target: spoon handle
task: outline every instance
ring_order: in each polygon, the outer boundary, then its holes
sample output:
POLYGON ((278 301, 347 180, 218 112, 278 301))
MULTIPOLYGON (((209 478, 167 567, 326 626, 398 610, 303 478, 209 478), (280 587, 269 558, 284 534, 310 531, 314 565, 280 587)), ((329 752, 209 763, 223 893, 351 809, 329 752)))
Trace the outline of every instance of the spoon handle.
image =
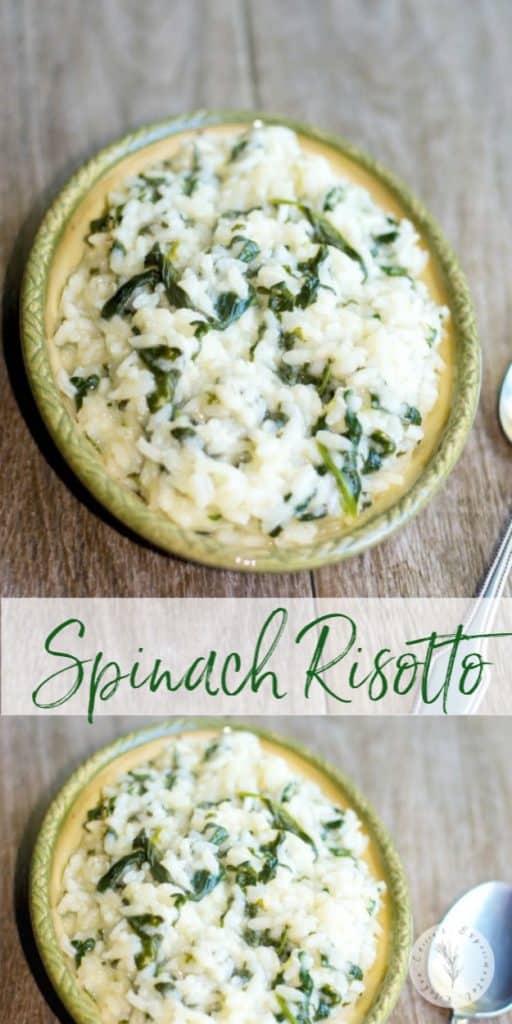
MULTIPOLYGON (((465 635, 489 633, 498 611, 498 600, 502 596, 512 565, 512 517, 510 517, 506 530, 499 544, 490 567, 463 623, 465 635)), ((457 690, 451 691, 448 698, 447 714, 470 714, 475 713, 485 694, 489 681, 488 679, 472 697, 466 697, 457 690)), ((442 651, 433 659, 429 680, 432 692, 436 693, 442 684, 447 668, 450 653, 442 651)), ((438 715, 440 711, 436 704, 424 704, 418 695, 412 714, 427 715, 438 715)), ((484 637, 478 641, 472 641, 472 651, 479 652, 484 659, 489 641, 484 637)), ((461 645, 456 665, 460 665, 466 649, 461 645)))
POLYGON ((506 530, 496 552, 495 556, 488 572, 480 589, 479 598, 498 598, 502 595, 509 573, 512 568, 512 518, 511 516, 506 530))

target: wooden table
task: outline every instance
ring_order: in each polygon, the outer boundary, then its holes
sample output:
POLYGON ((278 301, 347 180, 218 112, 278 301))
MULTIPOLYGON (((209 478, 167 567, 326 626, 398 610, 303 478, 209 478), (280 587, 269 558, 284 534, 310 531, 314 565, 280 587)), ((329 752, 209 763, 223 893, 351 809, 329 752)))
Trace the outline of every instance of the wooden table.
MULTIPOLYGON (((372 802, 395 839, 409 878, 416 936, 436 922, 453 900, 466 888, 490 878, 511 879, 509 834, 507 829, 507 810, 512 804, 512 774, 510 768, 510 725, 504 719, 436 720, 387 720, 384 730, 381 721, 366 719, 351 722, 321 718, 258 719, 268 727, 297 737, 351 775, 372 802)), ((27 912, 27 865, 36 834, 49 800, 73 768, 94 749, 147 720, 120 718, 99 721, 92 729, 79 719, 48 719, 4 719, 0 724, 0 861, 2 961, 0 976, 0 1008, 9 1007, 9 1016, 0 1019, 18 1024, 55 1024, 66 1021, 46 979, 34 947, 27 912)), ((389 1024, 448 1024, 447 1014, 423 1002, 408 981, 389 1024)), ((512 1024, 512 1014, 502 1017, 503 1024, 512 1024)))
POLYGON ((4 507, 3 588, 4 595, 292 595, 466 595, 473 592, 488 561, 512 500, 511 454, 496 422, 496 389, 511 353, 509 273, 512 243, 510 39, 512 10, 509 0, 466 3, 462 0, 380 0, 145 0, 105 0, 91 4, 58 0, 4 0, 1 10, 2 70, 2 190, 3 206, 2 259, 6 268, 4 324, 6 363, 1 390, 4 507), (23 264, 37 224, 47 204, 75 168, 101 145, 144 122, 204 106, 257 108, 287 114, 339 132, 378 156, 414 188, 436 215, 462 259, 476 301, 484 353, 484 387, 476 427, 461 462, 444 490, 415 522, 377 549, 333 569, 287 576, 244 576, 193 566, 159 553, 128 536, 93 505, 56 454, 36 414, 21 366, 17 320, 17 294, 23 264))

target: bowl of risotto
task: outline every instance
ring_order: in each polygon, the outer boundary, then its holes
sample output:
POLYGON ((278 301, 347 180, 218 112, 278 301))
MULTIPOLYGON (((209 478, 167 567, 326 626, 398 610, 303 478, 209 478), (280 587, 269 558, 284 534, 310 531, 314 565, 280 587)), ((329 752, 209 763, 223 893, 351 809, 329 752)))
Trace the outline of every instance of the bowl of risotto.
POLYGON ((470 429, 479 391, 480 357, 473 311, 464 278, 446 242, 422 206, 378 164, 333 136, 265 116, 201 113, 147 127, 105 149, 73 177, 47 214, 34 243, 23 285, 22 318, 25 364, 36 399, 53 438, 79 478, 109 511, 143 537, 175 554, 222 567, 275 571, 319 566, 356 553, 382 539, 420 509, 452 469, 470 429))
POLYGON ((218 720, 169 722, 131 734, 96 754, 74 773, 50 807, 37 840, 31 870, 31 914, 38 947, 52 983, 77 1024, 145 1024, 147 1020, 185 1024, 240 1024, 320 1021, 383 1024, 393 1009, 407 971, 411 924, 408 892, 400 861, 385 830, 362 796, 338 771, 286 739, 244 726, 221 727, 218 720))

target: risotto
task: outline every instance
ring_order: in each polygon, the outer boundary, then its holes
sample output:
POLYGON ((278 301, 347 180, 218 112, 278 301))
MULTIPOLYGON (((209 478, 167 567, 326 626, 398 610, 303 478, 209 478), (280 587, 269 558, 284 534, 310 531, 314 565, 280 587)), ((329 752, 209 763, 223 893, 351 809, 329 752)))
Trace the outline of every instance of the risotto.
POLYGON ((167 1024, 257 1024, 308 1024, 328 1018, 340 1022, 365 989, 365 976, 376 959, 379 936, 378 916, 385 884, 374 877, 363 855, 368 841, 353 810, 334 806, 315 783, 293 772, 284 758, 264 750, 254 734, 225 730, 212 738, 190 737, 171 741, 156 757, 124 775, 103 790, 98 804, 87 812, 81 843, 65 868, 58 911, 62 946, 74 963, 80 985, 94 998, 104 1024, 145 1024, 149 1020, 167 1024))
POLYGON ((179 526, 199 532, 232 534, 234 530, 273 537, 277 543, 309 544, 325 519, 348 524, 387 490, 403 482, 407 462, 424 437, 424 419, 436 404, 442 360, 438 351, 448 311, 436 304, 420 277, 428 260, 410 221, 396 218, 377 205, 365 189, 338 176, 326 157, 305 151, 292 130, 257 122, 241 134, 199 134, 182 144, 171 158, 130 178, 109 194, 103 214, 90 223, 82 260, 64 286, 54 338, 59 388, 74 404, 78 425, 95 446, 109 474, 179 526))

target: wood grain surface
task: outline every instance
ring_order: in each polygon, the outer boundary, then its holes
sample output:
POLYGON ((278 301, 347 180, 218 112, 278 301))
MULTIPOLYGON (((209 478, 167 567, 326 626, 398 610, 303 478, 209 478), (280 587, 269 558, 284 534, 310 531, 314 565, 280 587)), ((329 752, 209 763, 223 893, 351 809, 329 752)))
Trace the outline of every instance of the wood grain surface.
POLYGON ((510 38, 512 10, 509 0, 470 3, 460 0, 246 0, 106 0, 84 4, 76 0, 2 0, 0 14, 2 106, 1 129, 3 227, 0 258, 4 268, 4 339, 6 368, 2 365, 2 591, 4 595, 256 595, 468 595, 476 589, 512 503, 511 453, 496 423, 497 386, 511 354, 509 273, 512 242, 510 38), (484 353, 484 386, 477 423, 462 460, 444 489, 420 517, 379 548, 332 569, 280 577, 233 574, 194 566, 157 552, 130 536, 98 509, 66 468, 47 437, 32 402, 21 364, 17 318, 18 287, 28 248, 45 207, 74 169, 100 146, 144 122, 202 106, 258 108, 290 115, 339 132, 379 157, 416 190, 437 217, 462 260, 476 301, 484 353))
MULTIPOLYGON (((451 903, 468 887, 491 878, 510 880, 510 839, 503 831, 512 799, 512 774, 510 766, 510 723, 503 719, 385 721, 360 719, 356 722, 301 717, 251 719, 273 730, 294 736, 330 760, 354 779, 375 807, 394 838, 409 878, 416 936, 438 921, 451 903)), ((70 1024, 53 994, 36 953, 29 923, 27 905, 27 871, 31 850, 47 804, 74 768, 92 751, 127 731, 145 724, 149 720, 129 718, 101 720, 91 729, 82 719, 4 719, 0 724, 0 934, 3 947, 0 977, 0 1020, 6 1024, 70 1024)), ((448 1024, 447 1013, 425 1004, 408 981, 389 1024, 448 1024)), ((504 1024, 512 1024, 512 1013, 500 1018, 504 1024)))

